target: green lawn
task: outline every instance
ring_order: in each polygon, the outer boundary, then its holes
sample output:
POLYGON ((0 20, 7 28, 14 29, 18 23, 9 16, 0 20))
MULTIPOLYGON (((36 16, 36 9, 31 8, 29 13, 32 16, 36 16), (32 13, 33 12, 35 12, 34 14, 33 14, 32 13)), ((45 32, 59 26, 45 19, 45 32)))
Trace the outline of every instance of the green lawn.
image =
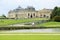
POLYGON ((0 40, 60 40, 60 35, 0 35, 0 40))
MULTIPOLYGON (((14 24, 25 23, 28 22, 26 23, 30 22, 33 22, 41 20, 49 20, 45 18, 30 18, 28 19, 16 19, 18 20, 10 19, 0 19, 0 26, 4 26, 14 24)), ((42 24, 38 24, 35 26, 40 27, 60 27, 60 22, 47 22, 42 24)))
POLYGON ((37 26, 49 27, 60 27, 60 22, 48 22, 44 23, 37 26))
POLYGON ((0 19, 0 26, 2 26, 14 24, 20 23, 31 22, 42 20, 46 20, 46 18, 30 18, 28 19, 16 19, 18 20, 12 19, 0 19))

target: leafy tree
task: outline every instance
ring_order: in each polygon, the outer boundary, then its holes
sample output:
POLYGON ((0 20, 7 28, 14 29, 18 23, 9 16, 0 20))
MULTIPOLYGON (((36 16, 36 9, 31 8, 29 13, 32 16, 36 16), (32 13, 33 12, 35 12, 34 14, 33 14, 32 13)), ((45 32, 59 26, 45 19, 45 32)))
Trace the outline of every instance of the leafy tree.
POLYGON ((50 18, 55 21, 56 21, 60 22, 60 7, 55 7, 54 10, 53 10, 50 18))
POLYGON ((2 17, 6 18, 6 17, 3 13, 2 17))
POLYGON ((53 10, 50 18, 53 19, 54 17, 55 15, 56 17, 58 7, 55 7, 53 10))
POLYGON ((60 8, 58 8, 56 12, 56 16, 60 16, 60 8))

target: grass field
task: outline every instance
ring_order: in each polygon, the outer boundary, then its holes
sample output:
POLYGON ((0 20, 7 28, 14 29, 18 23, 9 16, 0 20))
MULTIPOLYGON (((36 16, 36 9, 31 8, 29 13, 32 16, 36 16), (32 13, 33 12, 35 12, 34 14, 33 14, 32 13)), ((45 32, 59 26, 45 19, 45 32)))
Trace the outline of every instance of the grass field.
POLYGON ((0 35, 0 40, 60 40, 60 35, 0 35))
MULTIPOLYGON (((28 19, 16 19, 18 20, 12 19, 3 19, 5 20, 1 19, 0 20, 0 26, 4 26, 14 24, 24 23, 28 22, 26 23, 30 22, 34 22, 42 20, 49 20, 45 18, 30 18, 28 19)), ((41 24, 37 24, 37 27, 41 27, 39 26, 44 27, 60 27, 60 22, 48 22, 41 24)))
POLYGON ((0 26, 2 26, 14 24, 20 23, 31 22, 42 20, 48 20, 45 18, 30 18, 28 19, 16 19, 18 20, 12 19, 0 19, 0 26))
POLYGON ((44 23, 37 26, 48 27, 60 27, 60 22, 48 22, 44 23))

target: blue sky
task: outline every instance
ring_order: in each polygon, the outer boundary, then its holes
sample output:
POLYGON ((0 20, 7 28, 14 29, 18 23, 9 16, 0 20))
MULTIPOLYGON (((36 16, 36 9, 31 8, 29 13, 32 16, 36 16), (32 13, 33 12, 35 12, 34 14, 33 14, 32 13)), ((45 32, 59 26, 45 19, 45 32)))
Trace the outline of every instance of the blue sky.
POLYGON ((49 9, 53 9, 55 6, 59 6, 60 8, 60 0, 0 0, 0 15, 4 14, 7 15, 9 10, 11 10, 17 8, 19 6, 24 7, 22 8, 26 8, 28 6, 32 6, 36 8, 38 10, 45 8, 49 9))

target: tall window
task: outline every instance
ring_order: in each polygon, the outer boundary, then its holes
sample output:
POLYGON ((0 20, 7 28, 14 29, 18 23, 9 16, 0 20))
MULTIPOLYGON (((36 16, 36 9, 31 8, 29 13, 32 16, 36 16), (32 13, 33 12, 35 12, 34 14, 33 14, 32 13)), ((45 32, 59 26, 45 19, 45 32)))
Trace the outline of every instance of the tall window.
POLYGON ((30 15, 28 12, 28 17, 30 15))
POLYGON ((18 14, 15 15, 16 19, 18 19, 18 14))
POLYGON ((42 13, 40 16, 42 17, 42 13))
POLYGON ((31 14, 31 19, 33 17, 31 14))
POLYGON ((33 15, 35 16, 35 12, 33 15))
POLYGON ((46 17, 49 18, 49 16, 46 17))
POLYGON ((28 12, 28 17, 29 19, 30 15, 28 12))
POLYGON ((40 18, 42 18, 42 14, 40 14, 40 18))
POLYGON ((43 16, 46 17, 46 15, 43 16))

